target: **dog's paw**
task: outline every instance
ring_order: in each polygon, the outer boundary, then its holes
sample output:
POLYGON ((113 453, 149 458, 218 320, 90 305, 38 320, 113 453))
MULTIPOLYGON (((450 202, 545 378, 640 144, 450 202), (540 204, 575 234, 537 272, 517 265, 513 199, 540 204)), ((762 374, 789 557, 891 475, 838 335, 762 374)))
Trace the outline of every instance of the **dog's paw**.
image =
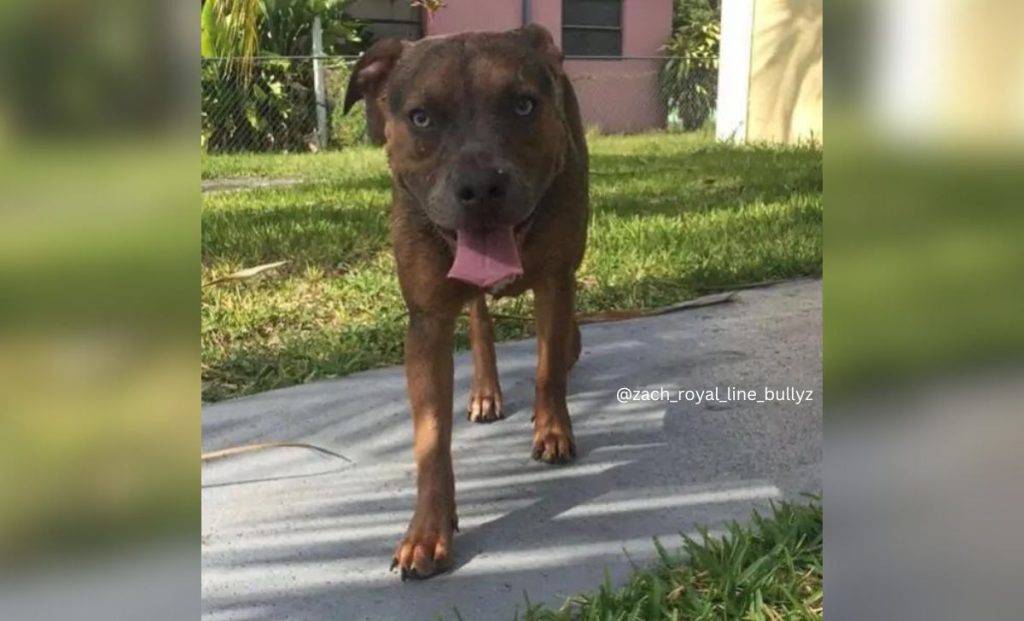
POLYGON ((500 390, 495 387, 479 388, 474 387, 471 392, 467 408, 467 418, 471 421, 477 423, 490 423, 503 418, 502 405, 502 398, 500 390))
POLYGON ((438 516, 421 518, 418 514, 413 517, 403 541, 399 544, 392 559, 391 571, 399 570, 402 581, 409 579, 424 579, 451 569, 454 559, 452 543, 453 532, 458 530, 457 516, 449 519, 438 516))
POLYGON ((534 437, 532 455, 535 460, 550 464, 561 464, 570 462, 575 458, 576 454, 575 442, 571 430, 565 430, 559 427, 555 427, 544 430, 536 430, 534 437))

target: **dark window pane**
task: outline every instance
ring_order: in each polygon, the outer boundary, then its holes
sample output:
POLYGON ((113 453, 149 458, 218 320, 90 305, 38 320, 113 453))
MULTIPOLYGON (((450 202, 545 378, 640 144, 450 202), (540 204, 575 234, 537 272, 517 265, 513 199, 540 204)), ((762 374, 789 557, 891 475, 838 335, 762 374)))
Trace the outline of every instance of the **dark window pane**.
POLYGON ((408 40, 416 40, 422 38, 422 31, 421 26, 417 23, 408 24, 398 23, 369 21, 365 26, 372 34, 375 39, 391 38, 390 37, 408 40))
POLYGON ((578 26, 582 25, 595 26, 621 27, 621 0, 563 0, 563 26, 578 26))
POLYGON ((589 30, 566 28, 563 31, 563 52, 568 56, 621 56, 621 32, 617 30, 589 30))

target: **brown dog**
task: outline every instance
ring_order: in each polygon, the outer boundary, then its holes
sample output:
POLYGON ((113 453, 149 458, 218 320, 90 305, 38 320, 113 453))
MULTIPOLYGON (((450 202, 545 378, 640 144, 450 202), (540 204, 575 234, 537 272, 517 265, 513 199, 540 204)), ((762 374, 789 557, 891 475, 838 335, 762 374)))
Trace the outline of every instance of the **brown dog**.
POLYGON ((344 104, 346 113, 357 100, 366 99, 369 122, 382 121, 393 182, 391 235, 401 288, 410 315, 404 362, 413 417, 418 493, 414 516, 392 562, 405 576, 426 577, 450 567, 453 557, 452 536, 457 524, 450 450, 453 394, 453 334, 458 314, 469 303, 474 374, 468 409, 472 422, 490 422, 502 418, 502 396, 497 376, 493 327, 484 295, 503 296, 534 290, 538 359, 534 413, 533 458, 549 463, 564 463, 576 455, 566 399, 567 373, 581 352, 579 330, 574 318, 575 273, 584 254, 588 213, 588 155, 574 91, 562 68, 562 56, 546 29, 533 25, 505 33, 470 33, 411 42, 383 40, 371 47, 355 66, 344 104))

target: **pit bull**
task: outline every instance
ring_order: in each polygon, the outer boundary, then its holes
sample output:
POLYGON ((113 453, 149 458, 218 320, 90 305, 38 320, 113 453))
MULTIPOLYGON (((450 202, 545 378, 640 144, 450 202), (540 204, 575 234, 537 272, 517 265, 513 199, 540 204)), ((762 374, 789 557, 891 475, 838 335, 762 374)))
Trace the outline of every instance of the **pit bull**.
POLYGON ((401 290, 410 318, 405 343, 405 368, 414 428, 414 455, 417 471, 417 502, 408 530, 395 551, 392 564, 405 577, 423 578, 451 568, 457 519, 451 449, 453 394, 453 336, 458 316, 468 304, 474 371, 467 409, 470 422, 487 423, 501 419, 503 403, 496 366, 493 325, 485 298, 534 293, 537 357, 532 456, 551 465, 573 460, 576 450, 566 399, 568 372, 580 354, 580 335, 575 316, 575 273, 584 255, 588 216, 588 152, 575 93, 563 70, 561 54, 547 29, 534 25, 503 33, 465 33, 416 41, 381 40, 357 61, 345 94, 344 111, 364 99, 369 121, 382 123, 392 182, 390 233, 401 290))

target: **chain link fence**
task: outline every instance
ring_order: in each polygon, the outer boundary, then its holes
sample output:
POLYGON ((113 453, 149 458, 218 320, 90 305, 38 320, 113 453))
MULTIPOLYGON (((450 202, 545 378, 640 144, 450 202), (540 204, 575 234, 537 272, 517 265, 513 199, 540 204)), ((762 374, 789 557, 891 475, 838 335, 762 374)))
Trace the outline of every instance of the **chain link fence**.
MULTIPOLYGON (((253 58, 251 70, 245 71, 240 59, 206 59, 202 60, 201 147, 205 153, 272 152, 311 152, 323 149, 334 150, 370 143, 365 114, 361 104, 348 115, 342 115, 341 106, 355 57, 253 58), (314 73, 317 64, 322 68, 325 118, 322 128, 318 120, 314 73)), ((664 130, 675 131, 699 131, 713 122, 718 59, 648 58, 603 60, 566 59, 565 67, 579 98, 584 125, 591 130, 616 134, 664 130)))

